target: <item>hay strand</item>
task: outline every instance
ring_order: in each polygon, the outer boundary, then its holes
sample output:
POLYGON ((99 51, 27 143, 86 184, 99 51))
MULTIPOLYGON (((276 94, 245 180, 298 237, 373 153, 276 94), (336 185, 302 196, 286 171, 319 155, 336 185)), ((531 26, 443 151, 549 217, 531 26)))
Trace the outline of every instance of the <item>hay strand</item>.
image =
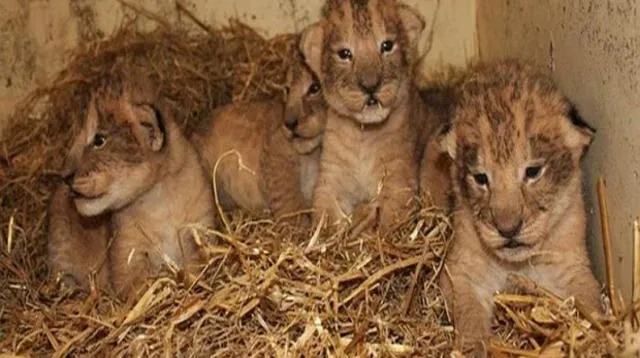
MULTIPOLYGON (((636 217, 636 218, 633 222, 633 248, 634 246, 633 255, 633 273, 632 296, 632 304, 640 300, 640 218, 636 217)), ((640 325, 640 316, 636 311, 636 324, 638 328, 640 325)))
POLYGON ((598 178, 597 187, 597 194, 600 216, 600 220, 605 261, 605 267, 608 293, 611 303, 612 310, 614 315, 618 316, 621 312, 619 296, 616 290, 613 268, 612 250, 612 246, 610 234, 608 214, 604 179, 602 176, 598 178))

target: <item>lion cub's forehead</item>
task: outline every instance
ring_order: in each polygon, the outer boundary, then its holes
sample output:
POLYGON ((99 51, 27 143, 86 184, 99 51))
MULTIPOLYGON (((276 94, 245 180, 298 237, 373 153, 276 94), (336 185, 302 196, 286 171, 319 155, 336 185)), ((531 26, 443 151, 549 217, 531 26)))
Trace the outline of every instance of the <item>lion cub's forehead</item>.
POLYGON ((456 116, 456 133, 462 149, 460 158, 469 163, 476 161, 472 157, 480 152, 498 164, 505 164, 517 158, 520 159, 546 156, 549 152, 564 146, 560 121, 567 117, 569 106, 568 102, 547 76, 534 72, 529 68, 512 65, 505 68, 499 68, 481 74, 464 85, 462 97, 456 116))
POLYGON ((332 24, 344 30, 351 30, 346 34, 333 32, 332 36, 335 41, 346 40, 345 36, 369 37, 373 34, 383 34, 400 31, 399 22, 396 8, 397 4, 395 0, 327 0, 323 12, 325 17, 329 19, 332 24))
POLYGON ((118 127, 130 126, 134 121, 133 114, 131 111, 131 107, 126 103, 124 99, 118 98, 108 98, 106 99, 96 101, 96 108, 98 116, 98 128, 105 130, 114 129, 118 127))

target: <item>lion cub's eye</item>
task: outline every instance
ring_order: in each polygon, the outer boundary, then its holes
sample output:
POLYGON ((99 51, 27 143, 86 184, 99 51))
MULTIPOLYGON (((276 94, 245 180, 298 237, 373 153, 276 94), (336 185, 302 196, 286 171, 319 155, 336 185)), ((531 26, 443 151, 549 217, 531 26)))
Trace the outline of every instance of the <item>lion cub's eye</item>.
POLYGON ((321 86, 317 83, 313 82, 309 87, 307 91, 307 95, 314 95, 320 92, 321 88, 321 86))
POLYGON ((478 185, 483 186, 487 185, 489 181, 489 179, 487 175, 483 173, 477 173, 479 174, 474 174, 473 177, 475 181, 478 185))
POLYGON ((99 134, 95 134, 94 139, 92 145, 93 148, 96 149, 102 148, 106 143, 107 139, 105 135, 99 134))
POLYGON ((383 42, 382 41, 381 47, 380 49, 381 53, 388 53, 392 51, 395 45, 393 41, 387 40, 383 42))
POLYGON ((351 51, 348 49, 343 49, 339 50, 337 54, 338 54, 339 58, 343 60, 351 60, 353 56, 351 51))
POLYGON ((542 173, 542 166, 530 166, 525 169, 525 176, 527 180, 534 180, 538 178, 539 178, 542 173))

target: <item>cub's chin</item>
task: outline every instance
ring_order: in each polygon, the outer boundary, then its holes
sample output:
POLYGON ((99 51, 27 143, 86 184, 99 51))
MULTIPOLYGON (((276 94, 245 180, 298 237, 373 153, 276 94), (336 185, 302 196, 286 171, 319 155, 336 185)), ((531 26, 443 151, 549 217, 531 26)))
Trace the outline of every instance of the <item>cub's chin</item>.
POLYGON ((379 99, 374 103, 368 104, 368 98, 360 92, 339 91, 333 94, 327 93, 327 101, 333 110, 342 116, 354 119, 357 123, 364 124, 378 124, 386 121, 391 111, 391 102, 386 102, 379 99))
POLYGON ((382 107, 382 105, 366 105, 361 112, 355 113, 354 117, 359 123, 366 124, 376 124, 384 122, 388 117, 391 110, 387 107, 382 107))
POLYGON ((500 259, 506 262, 513 263, 521 263, 526 261, 536 256, 539 251, 538 251, 536 247, 528 246, 520 246, 511 248, 507 247, 498 248, 493 251, 494 255, 500 259))
POLYGON ((106 190, 98 195, 90 196, 83 196, 82 193, 74 193, 73 201, 79 214, 86 217, 97 216, 112 211, 121 209, 130 203, 130 198, 134 197, 135 193, 124 183, 115 182, 108 186, 106 190))
POLYGON ((517 237, 514 242, 504 239, 495 229, 483 225, 483 227, 477 229, 480 239, 489 252, 497 258, 502 261, 510 263, 521 263, 526 261, 539 255, 540 251, 540 244, 541 240, 534 238, 517 237))
POLYGON ((79 214, 83 216, 88 217, 97 216, 102 214, 108 210, 111 205, 111 201, 107 193, 100 196, 91 198, 87 197, 78 197, 74 198, 74 203, 79 214))
POLYGON ((322 140, 322 136, 315 136, 317 137, 310 138, 294 137, 292 140, 292 144, 295 151, 299 154, 303 155, 308 154, 312 152, 321 145, 322 140))

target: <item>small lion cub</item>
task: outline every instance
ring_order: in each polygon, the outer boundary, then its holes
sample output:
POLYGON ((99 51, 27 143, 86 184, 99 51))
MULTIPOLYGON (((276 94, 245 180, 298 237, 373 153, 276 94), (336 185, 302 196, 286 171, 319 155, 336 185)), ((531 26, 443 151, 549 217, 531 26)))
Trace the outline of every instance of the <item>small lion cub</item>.
POLYGON ((581 161, 594 136, 594 130, 579 117, 577 112, 548 76, 523 63, 507 60, 475 68, 475 74, 463 83, 460 101, 454 112, 451 129, 444 135, 442 142, 454 162, 451 169, 455 199, 453 243, 445 261, 450 275, 441 275, 441 286, 453 311, 453 319, 463 345, 473 347, 476 354, 482 354, 481 340, 490 337, 490 325, 493 312, 492 294, 506 288, 509 273, 521 274, 562 296, 573 296, 592 312, 600 311, 599 284, 592 273, 585 241, 586 215, 582 192, 581 161))
POLYGON ((314 191, 314 213, 317 222, 325 214, 330 224, 345 225, 358 208, 370 206, 376 209, 380 228, 387 229, 399 219, 406 217, 411 209, 408 205, 418 190, 418 140, 424 109, 412 79, 418 39, 425 26, 424 19, 416 10, 395 0, 344 1, 328 0, 325 5, 323 18, 303 31, 300 47, 308 63, 323 85, 324 96, 329 108, 324 138, 318 181, 314 191))
MULTIPOLYGON (((110 213, 111 242, 108 251, 108 269, 114 292, 122 297, 135 293, 147 277, 157 274, 162 266, 167 264, 185 268, 187 272, 194 272, 201 259, 200 253, 187 225, 212 226, 215 214, 211 187, 194 148, 183 135, 173 120, 170 108, 152 95, 147 87, 129 84, 119 91, 104 91, 91 99, 83 129, 74 142, 66 160, 63 172, 75 207, 82 217, 93 217, 110 213)), ((82 239, 73 236, 59 237, 62 232, 53 227, 50 239, 51 252, 59 252, 52 259, 53 268, 69 265, 85 270, 82 254, 88 250, 78 244, 82 239), (59 247, 65 245, 70 246, 61 251, 59 247)), ((85 273, 76 271, 81 277, 85 273)))
POLYGON ((205 169, 212 175, 215 169, 216 188, 221 206, 226 210, 238 208, 253 212, 269 211, 278 218, 310 208, 312 191, 317 175, 326 115, 326 106, 321 94, 321 87, 300 56, 287 73, 288 91, 286 104, 276 100, 231 104, 218 108, 210 119, 204 122, 193 134, 191 139, 200 152, 205 169))

